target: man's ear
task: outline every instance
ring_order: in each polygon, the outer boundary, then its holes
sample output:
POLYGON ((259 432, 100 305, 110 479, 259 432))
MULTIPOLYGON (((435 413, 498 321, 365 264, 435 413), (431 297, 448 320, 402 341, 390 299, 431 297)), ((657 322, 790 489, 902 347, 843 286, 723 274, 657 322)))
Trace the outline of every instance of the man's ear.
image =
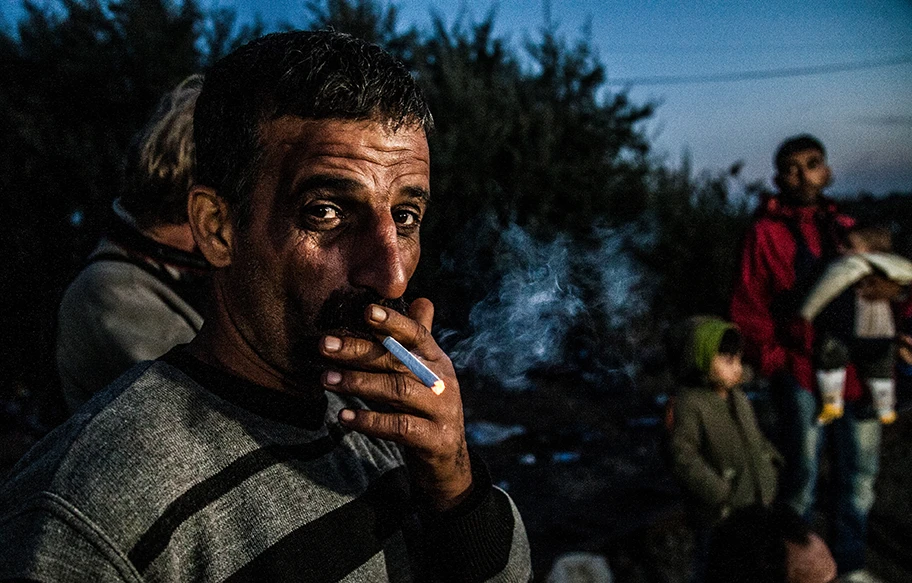
POLYGON ((227 203, 210 187, 194 185, 189 192, 188 201, 188 219, 196 243, 202 253, 210 264, 217 268, 224 267, 230 264, 233 248, 234 226, 231 219, 227 203))

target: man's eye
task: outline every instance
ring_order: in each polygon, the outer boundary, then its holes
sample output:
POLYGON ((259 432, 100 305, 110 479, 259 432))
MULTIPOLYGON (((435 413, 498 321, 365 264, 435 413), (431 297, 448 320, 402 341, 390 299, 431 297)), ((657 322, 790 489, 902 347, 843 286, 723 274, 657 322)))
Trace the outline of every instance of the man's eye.
POLYGON ((338 227, 345 217, 341 209, 336 206, 327 204, 317 204, 304 208, 302 215, 302 219, 303 225, 307 228, 318 230, 328 230, 338 227))
POLYGON ((312 217, 323 220, 331 220, 341 218, 341 212, 335 207, 327 205, 319 205, 317 206, 309 207, 307 210, 307 214, 312 217))
POLYGON ((420 222, 420 217, 417 212, 409 210, 398 210, 393 213, 394 219, 398 225, 402 226, 411 227, 417 226, 420 222))

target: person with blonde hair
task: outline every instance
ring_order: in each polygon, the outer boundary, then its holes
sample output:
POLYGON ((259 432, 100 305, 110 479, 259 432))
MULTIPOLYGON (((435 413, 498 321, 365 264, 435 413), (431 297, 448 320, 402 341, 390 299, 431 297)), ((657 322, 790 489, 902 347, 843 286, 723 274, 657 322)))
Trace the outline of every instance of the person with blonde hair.
POLYGON ((209 265, 196 248, 187 218, 187 198, 195 174, 195 150, 193 136, 193 113, 204 77, 193 74, 164 96, 150 121, 136 136, 126 156, 123 186, 120 197, 113 202, 114 219, 104 236, 88 259, 87 264, 67 289, 60 304, 56 344, 56 360, 64 397, 71 412, 137 362, 155 359, 174 346, 190 341, 202 326, 201 306, 209 265))

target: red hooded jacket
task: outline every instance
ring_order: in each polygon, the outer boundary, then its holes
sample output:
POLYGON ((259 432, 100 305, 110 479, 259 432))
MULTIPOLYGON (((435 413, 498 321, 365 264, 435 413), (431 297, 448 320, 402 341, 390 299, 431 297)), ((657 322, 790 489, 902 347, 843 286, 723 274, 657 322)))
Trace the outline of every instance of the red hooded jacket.
MULTIPOLYGON (((764 376, 769 377, 782 373, 790 373, 806 390, 814 390, 816 383, 811 357, 814 329, 801 320, 798 311, 801 301, 826 264, 841 248, 845 231, 855 223, 852 218, 838 213, 833 202, 824 199, 818 207, 806 207, 784 204, 779 197, 770 197, 763 201, 745 238, 738 277, 735 283, 731 307, 731 320, 738 325, 745 338, 745 357, 764 376)), ((844 395, 847 400, 855 400, 863 394, 854 366, 849 365, 844 395)))

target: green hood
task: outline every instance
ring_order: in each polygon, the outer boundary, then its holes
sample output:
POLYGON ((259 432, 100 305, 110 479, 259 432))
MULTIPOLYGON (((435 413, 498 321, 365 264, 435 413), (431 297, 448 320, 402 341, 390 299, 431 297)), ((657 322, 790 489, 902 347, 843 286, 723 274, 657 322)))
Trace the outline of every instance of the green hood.
POLYGON ((696 320, 692 333, 688 352, 691 358, 691 366, 704 375, 708 374, 712 360, 717 353, 723 336, 727 330, 736 328, 732 323, 712 317, 696 320))

